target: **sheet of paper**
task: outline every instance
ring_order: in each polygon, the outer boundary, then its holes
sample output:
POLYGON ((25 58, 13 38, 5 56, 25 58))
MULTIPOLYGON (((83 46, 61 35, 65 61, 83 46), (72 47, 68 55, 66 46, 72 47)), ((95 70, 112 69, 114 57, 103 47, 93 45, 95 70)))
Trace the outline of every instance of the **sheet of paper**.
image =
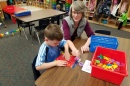
POLYGON ((92 68, 90 64, 92 62, 88 60, 86 60, 81 70, 85 72, 91 73, 91 70, 92 68))

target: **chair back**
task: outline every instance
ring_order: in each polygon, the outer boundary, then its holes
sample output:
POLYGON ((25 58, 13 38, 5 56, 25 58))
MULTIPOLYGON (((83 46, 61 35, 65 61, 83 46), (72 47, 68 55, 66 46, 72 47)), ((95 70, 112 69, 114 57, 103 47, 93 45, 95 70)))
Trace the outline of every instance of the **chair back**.
POLYGON ((39 26, 38 30, 43 30, 44 29, 49 25, 50 21, 49 19, 41 19, 43 20, 39 20, 39 26))
POLYGON ((37 54, 32 63, 32 67, 34 78, 36 81, 37 79, 40 75, 41 75, 39 71, 37 70, 36 69, 35 65, 37 57, 37 54))
POLYGON ((96 30, 95 33, 103 34, 107 35, 111 35, 111 31, 103 30, 96 30))

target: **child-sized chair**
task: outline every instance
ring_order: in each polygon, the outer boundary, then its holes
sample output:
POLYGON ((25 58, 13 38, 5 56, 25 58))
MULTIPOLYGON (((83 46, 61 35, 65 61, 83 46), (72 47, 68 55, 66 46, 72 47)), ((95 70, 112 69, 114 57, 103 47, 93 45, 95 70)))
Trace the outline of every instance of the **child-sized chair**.
POLYGON ((33 69, 34 80, 38 80, 36 79, 41 75, 39 71, 37 69, 36 71, 35 65, 37 57, 37 55, 36 55, 32 63, 32 71, 33 69))
POLYGON ((34 36, 36 34, 39 44, 41 44, 40 37, 39 36, 39 32, 45 29, 47 25, 48 26, 50 22, 50 19, 48 17, 47 19, 43 19, 39 20, 39 26, 35 26, 34 31, 34 36))

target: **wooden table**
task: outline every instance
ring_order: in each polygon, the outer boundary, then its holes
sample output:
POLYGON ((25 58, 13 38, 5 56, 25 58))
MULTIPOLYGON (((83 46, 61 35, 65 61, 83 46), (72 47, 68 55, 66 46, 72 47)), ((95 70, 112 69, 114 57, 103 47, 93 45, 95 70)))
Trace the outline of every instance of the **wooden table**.
MULTIPOLYGON (((59 15, 65 14, 66 13, 61 11, 50 9, 41 9, 43 10, 33 11, 32 10, 31 15, 20 17, 19 17, 14 16, 16 19, 24 22, 30 24, 30 22, 38 21, 42 19, 48 18, 59 15)), ((31 32, 30 27, 29 25, 29 30, 31 36, 31 32)), ((57 19, 57 20, 59 24, 59 20, 60 18, 57 19)), ((18 26, 19 26, 19 25, 18 24, 18 26)))
MULTIPOLYGON (((90 77, 92 76, 88 73, 82 71, 80 66, 76 66, 76 67, 72 69, 73 68, 63 67, 55 67, 48 69, 35 81, 35 85, 38 86, 118 86, 116 85, 102 80, 96 79, 98 78, 90 77)), ((118 50, 120 50, 126 52, 127 56, 128 67, 129 69, 130 63, 130 57, 129 59, 130 55, 130 46, 129 42, 130 44, 130 39, 128 39, 117 37, 119 42, 118 50)), ((80 48, 86 41, 86 39, 80 38, 74 41, 75 46, 80 50, 80 48)), ((86 59, 91 60, 92 58, 93 53, 89 52, 87 52, 81 55, 81 57, 83 63, 86 59)), ((122 86, 130 86, 130 76, 127 77, 126 76, 121 85, 122 86)), ((128 73, 130 73, 130 70, 128 69, 128 73)))
POLYGON ((24 22, 30 22, 37 21, 41 19, 48 18, 59 15, 65 14, 66 13, 61 11, 50 9, 44 9, 42 10, 35 11, 30 13, 32 14, 28 16, 18 17, 14 17, 24 22))

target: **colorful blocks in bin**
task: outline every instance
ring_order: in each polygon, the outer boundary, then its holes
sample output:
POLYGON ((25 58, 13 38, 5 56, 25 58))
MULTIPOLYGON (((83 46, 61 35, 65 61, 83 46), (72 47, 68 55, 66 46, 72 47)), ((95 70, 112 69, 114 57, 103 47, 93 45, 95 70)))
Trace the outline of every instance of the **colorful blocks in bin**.
POLYGON ((92 58, 91 65, 92 67, 91 76, 99 79, 104 80, 108 82, 114 83, 115 84, 120 85, 125 77, 128 76, 127 62, 126 57, 126 53, 118 50, 110 49, 112 48, 107 48, 99 46, 96 48, 96 49, 92 58), (106 65, 101 63, 103 62, 99 63, 101 64, 95 65, 95 59, 99 57, 98 56, 101 54, 112 59, 110 60, 114 60, 115 64, 111 66, 115 68, 115 70, 112 69, 110 65, 106 65), (117 68, 117 65, 121 66, 117 68))
POLYGON ((117 38, 113 37, 105 36, 100 36, 92 35, 91 38, 90 48, 90 52, 94 52, 97 46, 100 46, 108 48, 117 49, 118 47, 118 42, 117 38))

